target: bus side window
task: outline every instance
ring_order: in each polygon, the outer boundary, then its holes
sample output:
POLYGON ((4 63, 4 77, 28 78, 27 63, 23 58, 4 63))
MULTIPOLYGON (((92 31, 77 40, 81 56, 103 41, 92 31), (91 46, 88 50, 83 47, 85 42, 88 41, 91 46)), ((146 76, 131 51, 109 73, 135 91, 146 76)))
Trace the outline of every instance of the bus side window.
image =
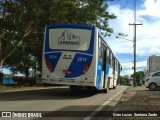
POLYGON ((118 63, 118 72, 122 71, 122 66, 121 68, 120 63, 118 63))
POLYGON ((101 48, 102 44, 102 41, 99 35, 98 38, 98 48, 101 48))
POLYGON ((101 60, 102 60, 102 46, 101 48, 102 44, 102 38, 101 40, 100 36, 98 36, 98 59, 101 60))
POLYGON ((116 64, 115 62, 116 68, 115 66, 117 72, 118 70, 118 60, 116 58, 116 64))
POLYGON ((101 70, 107 69, 105 68, 106 64, 106 48, 102 43, 102 61, 103 69, 101 70))
POLYGON ((106 51, 106 64, 109 65, 110 65, 110 61, 109 54, 109 48, 107 48, 106 51))
POLYGON ((112 59, 113 61, 112 56, 113 56, 110 50, 110 58, 109 56, 110 60, 110 66, 113 67, 112 64, 113 66, 112 61, 113 63, 112 59))
POLYGON ((114 70, 114 64, 115 66, 114 62, 115 60, 113 55, 112 62, 112 66, 114 70))
POLYGON ((117 71, 119 71, 119 60, 117 63, 117 71))
POLYGON ((101 50, 102 54, 102 58, 104 59, 104 53, 105 49, 103 45, 101 50))
POLYGON ((102 53, 100 47, 98 50, 98 59, 101 60, 102 60, 102 53))

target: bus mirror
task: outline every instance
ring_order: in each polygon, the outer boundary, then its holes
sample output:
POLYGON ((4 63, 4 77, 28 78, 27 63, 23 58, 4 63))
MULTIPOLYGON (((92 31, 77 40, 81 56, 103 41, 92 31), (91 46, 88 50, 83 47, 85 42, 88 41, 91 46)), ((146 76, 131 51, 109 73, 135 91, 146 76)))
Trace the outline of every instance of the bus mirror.
POLYGON ((109 57, 109 64, 111 64, 111 59, 109 57))

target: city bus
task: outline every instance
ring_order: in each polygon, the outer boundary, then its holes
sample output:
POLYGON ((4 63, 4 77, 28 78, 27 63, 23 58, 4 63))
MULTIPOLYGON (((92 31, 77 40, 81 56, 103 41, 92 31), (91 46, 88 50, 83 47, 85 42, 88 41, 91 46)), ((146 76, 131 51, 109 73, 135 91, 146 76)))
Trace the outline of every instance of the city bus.
POLYGON ((110 88, 116 88, 117 82, 120 76, 121 66, 119 61, 109 45, 107 43, 97 27, 77 24, 56 24, 54 25, 48 25, 45 27, 45 31, 42 62, 42 80, 44 84, 54 84, 66 85, 70 86, 70 91, 78 91, 85 87, 93 87, 98 90, 102 90, 106 94, 110 88))

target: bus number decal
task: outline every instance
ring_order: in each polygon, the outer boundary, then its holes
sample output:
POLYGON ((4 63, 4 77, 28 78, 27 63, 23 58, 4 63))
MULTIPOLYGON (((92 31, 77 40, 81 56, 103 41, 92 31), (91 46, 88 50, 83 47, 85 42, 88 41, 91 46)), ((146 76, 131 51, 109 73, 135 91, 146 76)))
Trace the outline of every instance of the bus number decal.
POLYGON ((87 62, 87 58, 84 58, 78 57, 78 61, 81 62, 87 62))
POLYGON ((50 55, 49 58, 52 59, 57 59, 57 56, 55 55, 50 55))

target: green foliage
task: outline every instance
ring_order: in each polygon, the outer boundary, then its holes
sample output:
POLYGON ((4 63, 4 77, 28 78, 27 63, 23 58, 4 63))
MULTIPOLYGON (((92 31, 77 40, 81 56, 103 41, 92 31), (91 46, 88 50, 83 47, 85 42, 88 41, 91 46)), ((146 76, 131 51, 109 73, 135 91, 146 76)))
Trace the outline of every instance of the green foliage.
POLYGON ((5 61, 5 65, 10 66, 11 71, 15 72, 28 73, 24 71, 26 71, 31 67, 35 65, 35 62, 38 62, 38 70, 41 70, 42 56, 42 50, 44 35, 44 29, 46 24, 80 24, 93 25, 99 27, 106 36, 113 32, 113 29, 109 27, 108 23, 109 19, 114 19, 117 17, 114 15, 109 13, 107 9, 108 8, 107 1, 109 0, 32 0, 34 1, 26 0, 15 0, 13 1, 5 0, 3 18, 0 18, 0 62, 2 66, 4 59, 5 61))
POLYGON ((7 87, 3 85, 0 85, 0 89, 3 89, 7 87))
POLYGON ((120 76, 120 85, 125 85, 129 83, 130 83, 129 78, 129 76, 127 75, 123 76, 120 76))
POLYGON ((25 74, 27 78, 29 75, 29 69, 35 67, 33 66, 34 64, 33 56, 30 54, 30 50, 27 45, 25 46, 24 47, 21 43, 21 45, 19 45, 15 51, 9 58, 10 59, 6 59, 5 64, 6 62, 8 67, 12 72, 12 74, 17 74, 17 72, 19 72, 25 74))
MULTIPOLYGON (((139 71, 137 72, 136 73, 136 83, 140 85, 143 84, 144 84, 144 80, 143 82, 144 76, 144 72, 143 71, 139 71)), ((131 77, 134 77, 134 74, 132 74, 131 77)))
MULTIPOLYGON (((10 56, 15 50, 22 42, 25 38, 27 36, 33 31, 33 22, 34 14, 31 13, 36 13, 25 6, 26 2, 19 0, 15 0, 11 2, 6 0, 5 0, 4 9, 3 18, 0 19, 0 39, 0 62, 2 62, 10 56)), ((1 64, 2 66, 2 63, 1 64)))

